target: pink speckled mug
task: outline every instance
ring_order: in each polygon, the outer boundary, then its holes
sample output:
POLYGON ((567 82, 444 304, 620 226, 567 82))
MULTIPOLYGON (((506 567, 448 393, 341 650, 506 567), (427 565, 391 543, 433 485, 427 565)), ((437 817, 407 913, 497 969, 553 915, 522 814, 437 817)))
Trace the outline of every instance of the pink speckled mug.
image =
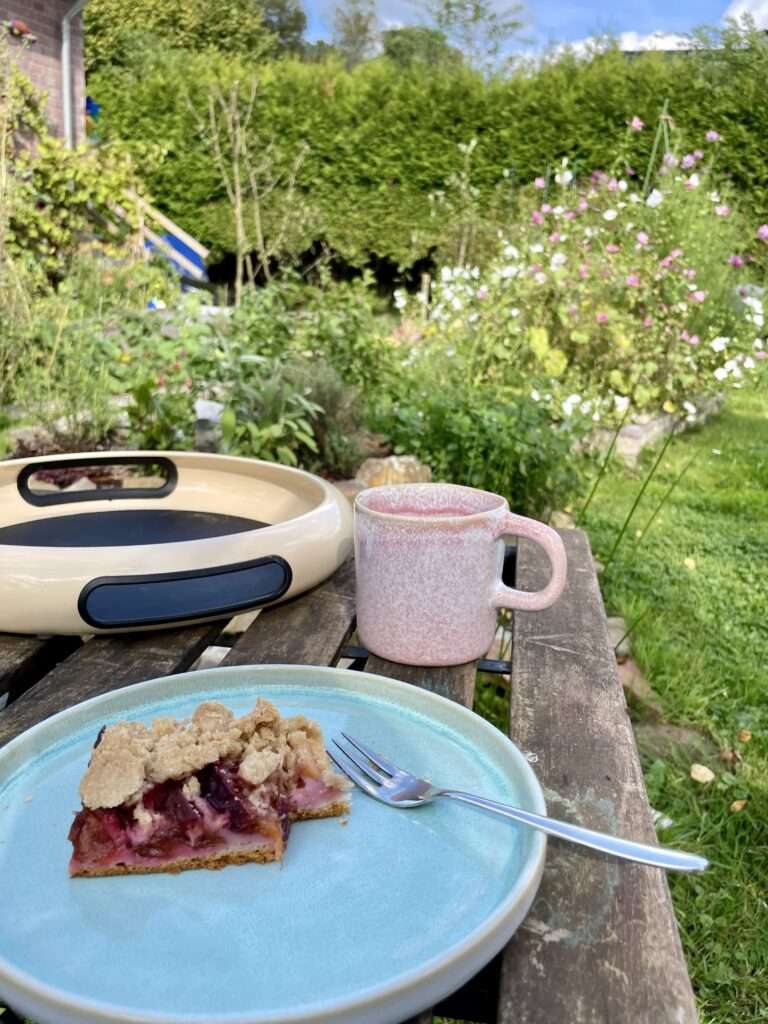
POLYGON ((489 492, 452 484, 430 483, 376 487, 359 493, 355 502, 355 546, 357 589, 357 625, 360 642, 378 656, 400 663, 435 666, 461 664, 481 657, 488 651, 495 633, 498 607, 534 611, 552 606, 565 588, 567 562, 563 541, 553 529, 537 521, 512 513, 505 498, 489 492), (547 586, 539 592, 526 592, 508 588, 501 581, 505 534, 527 537, 545 548, 553 573, 547 586))

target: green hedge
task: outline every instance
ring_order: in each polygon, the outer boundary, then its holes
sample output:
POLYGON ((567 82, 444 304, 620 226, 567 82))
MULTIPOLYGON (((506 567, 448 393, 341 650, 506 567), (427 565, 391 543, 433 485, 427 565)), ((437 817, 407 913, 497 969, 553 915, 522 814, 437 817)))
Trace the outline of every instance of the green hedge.
POLYGON ((346 71, 337 63, 308 64, 286 59, 249 68, 244 57, 149 50, 126 67, 107 67, 89 78, 89 91, 103 106, 102 136, 124 138, 133 144, 155 142, 165 158, 145 166, 147 184, 157 203, 184 226, 221 252, 232 248, 232 231, 224 193, 191 109, 203 110, 206 82, 229 82, 255 72, 262 81, 251 128, 255 144, 272 139, 279 143, 286 166, 304 141, 312 148, 299 176, 305 199, 312 206, 311 235, 327 242, 351 263, 362 264, 370 252, 408 266, 443 238, 446 213, 434 217, 428 194, 448 190, 463 164, 459 145, 477 137, 470 176, 480 206, 489 205, 502 184, 525 184, 566 156, 580 170, 611 166, 630 118, 638 115, 649 127, 630 138, 629 160, 639 170, 644 169, 652 143, 653 128, 666 98, 678 130, 674 137, 681 152, 701 146, 708 128, 723 134, 720 171, 740 190, 758 223, 768 217, 768 148, 768 106, 762 99, 763 82, 768 81, 768 42, 763 35, 728 31, 710 39, 711 48, 689 55, 646 54, 631 59, 613 48, 585 59, 569 53, 506 78, 486 79, 468 68, 399 67, 382 57, 346 71))

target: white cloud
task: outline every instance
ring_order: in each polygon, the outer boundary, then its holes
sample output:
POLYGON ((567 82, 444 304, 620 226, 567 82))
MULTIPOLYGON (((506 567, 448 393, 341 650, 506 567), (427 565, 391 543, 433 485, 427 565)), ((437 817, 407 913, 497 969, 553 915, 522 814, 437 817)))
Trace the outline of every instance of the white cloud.
POLYGON ((644 35, 634 31, 627 31, 620 34, 618 38, 620 49, 626 51, 649 50, 666 50, 664 51, 690 49, 695 45, 695 41, 688 35, 658 31, 644 35))
POLYGON ((730 19, 739 19, 745 15, 749 15, 754 21, 757 28, 762 29, 768 29, 768 0, 732 0, 723 15, 723 20, 730 19))

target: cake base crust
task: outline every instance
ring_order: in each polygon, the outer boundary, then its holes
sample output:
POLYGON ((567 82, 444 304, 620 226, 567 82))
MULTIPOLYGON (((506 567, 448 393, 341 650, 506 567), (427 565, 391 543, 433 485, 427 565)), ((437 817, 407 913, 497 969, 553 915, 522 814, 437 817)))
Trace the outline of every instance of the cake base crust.
POLYGON ((194 857, 182 858, 166 864, 128 865, 119 864, 105 867, 84 868, 71 877, 100 877, 136 874, 165 873, 177 874, 188 870, 205 869, 218 870, 232 864, 259 863, 267 863, 279 859, 275 849, 260 846, 251 848, 241 848, 209 854, 204 857, 194 857))
POLYGON ((290 816, 293 821, 310 820, 340 816, 349 813, 350 809, 349 801, 344 800, 340 800, 328 804, 318 809, 302 810, 292 811, 290 816))

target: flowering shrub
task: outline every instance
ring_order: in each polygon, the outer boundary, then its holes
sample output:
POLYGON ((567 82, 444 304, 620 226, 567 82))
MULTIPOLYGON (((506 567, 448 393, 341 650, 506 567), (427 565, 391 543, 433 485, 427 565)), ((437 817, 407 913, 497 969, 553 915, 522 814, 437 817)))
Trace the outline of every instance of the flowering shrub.
MULTIPOLYGON (((712 130, 702 140, 703 149, 679 156, 667 152, 647 196, 634 176, 595 172, 585 181, 576 182, 566 160, 558 170, 551 191, 546 180, 538 178, 517 222, 500 241, 498 253, 484 269, 443 267, 429 297, 397 295, 398 308, 421 325, 420 337, 408 359, 433 363, 437 353, 457 359, 473 383, 501 385, 555 406, 555 414, 570 418, 577 412, 595 421, 617 419, 630 403, 638 410, 695 413, 691 398, 730 386, 739 387, 767 356, 762 291, 751 284, 748 275, 758 247, 768 247, 768 225, 758 226, 749 237, 728 196, 708 183, 720 135, 712 130)), ((645 126, 634 117, 627 131, 638 134, 645 126)))

